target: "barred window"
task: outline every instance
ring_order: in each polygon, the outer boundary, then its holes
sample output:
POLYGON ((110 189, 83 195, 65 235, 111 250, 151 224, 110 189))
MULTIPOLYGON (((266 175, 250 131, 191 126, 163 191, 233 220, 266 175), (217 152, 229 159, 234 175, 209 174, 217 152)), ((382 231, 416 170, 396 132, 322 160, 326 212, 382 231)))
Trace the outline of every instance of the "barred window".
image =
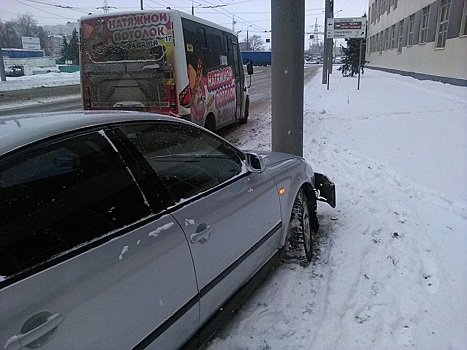
POLYGON ((427 41, 428 29, 430 10, 430 6, 426 6, 428 7, 423 8, 420 30, 420 38, 419 42, 422 43, 426 43, 427 41))
POLYGON ((391 30, 391 49, 398 47, 396 45, 396 25, 394 25, 396 24, 392 25, 391 30))
POLYGON ((402 51, 403 33, 404 24, 404 20, 403 20, 399 22, 398 33, 398 52, 401 53, 402 51))
POLYGON ((409 19, 408 36, 408 41, 407 45, 411 47, 414 43, 414 36, 415 18, 415 14, 412 14, 409 19))
POLYGON ((461 25, 460 36, 467 36, 467 0, 464 0, 464 3, 463 12, 461 25))
POLYGON ((438 33, 437 37, 436 46, 438 48, 444 48, 446 43, 448 28, 449 18, 450 14, 451 0, 441 0, 441 5, 439 13, 438 22, 438 33))
POLYGON ((380 43, 379 47, 380 55, 384 49, 384 35, 382 30, 380 33, 380 43))
POLYGON ((390 34, 389 29, 388 27, 385 31, 385 48, 386 50, 390 49, 390 34))

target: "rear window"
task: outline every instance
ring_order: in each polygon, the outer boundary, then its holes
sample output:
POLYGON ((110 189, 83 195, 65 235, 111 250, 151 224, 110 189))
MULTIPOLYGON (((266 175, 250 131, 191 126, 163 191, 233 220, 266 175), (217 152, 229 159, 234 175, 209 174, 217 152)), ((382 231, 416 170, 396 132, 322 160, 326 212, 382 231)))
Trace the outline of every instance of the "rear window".
POLYGON ((12 155, 0 160, 0 276, 6 278, 40 264, 113 231, 131 224, 151 214, 143 195, 119 155, 106 138, 97 132, 91 132, 53 142, 44 143, 19 151, 12 155))

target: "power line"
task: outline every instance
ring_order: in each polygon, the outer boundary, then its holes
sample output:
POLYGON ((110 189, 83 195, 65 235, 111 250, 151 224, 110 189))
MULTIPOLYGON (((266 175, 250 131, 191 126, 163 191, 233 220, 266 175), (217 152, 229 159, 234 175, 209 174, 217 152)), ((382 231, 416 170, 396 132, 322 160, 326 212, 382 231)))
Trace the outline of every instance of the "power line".
MULTIPOLYGON (((71 19, 71 18, 59 15, 58 15, 55 13, 47 11, 37 7, 33 6, 29 4, 27 4, 21 1, 17 0, 17 2, 21 4, 35 9, 39 11, 41 11, 56 16, 55 18, 71 19)), ((74 19, 72 20, 77 20, 75 19, 74 19)), ((30 1, 32 0, 28 0, 30 1)), ((33 0, 32 2, 34 2, 33 0)))

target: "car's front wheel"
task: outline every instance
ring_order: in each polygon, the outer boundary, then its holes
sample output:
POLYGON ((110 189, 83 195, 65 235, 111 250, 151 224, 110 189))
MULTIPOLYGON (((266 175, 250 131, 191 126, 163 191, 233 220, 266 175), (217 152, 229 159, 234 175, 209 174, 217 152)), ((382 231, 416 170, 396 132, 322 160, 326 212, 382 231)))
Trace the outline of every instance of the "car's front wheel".
POLYGON ((285 250, 285 262, 296 262, 303 266, 306 266, 310 264, 312 258, 313 242, 313 227, 317 232, 317 221, 315 226, 314 224, 316 220, 316 215, 310 210, 311 204, 304 190, 302 188, 296 197, 293 205, 286 243, 285 250))

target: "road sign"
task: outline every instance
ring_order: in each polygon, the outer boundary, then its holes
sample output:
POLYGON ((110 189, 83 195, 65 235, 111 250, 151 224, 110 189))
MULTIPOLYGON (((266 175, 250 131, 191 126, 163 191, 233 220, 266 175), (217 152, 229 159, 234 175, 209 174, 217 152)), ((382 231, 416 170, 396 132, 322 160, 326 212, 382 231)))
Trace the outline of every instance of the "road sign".
POLYGON ((359 17, 357 18, 327 18, 326 39, 344 38, 365 38, 366 34, 366 17, 359 17))

